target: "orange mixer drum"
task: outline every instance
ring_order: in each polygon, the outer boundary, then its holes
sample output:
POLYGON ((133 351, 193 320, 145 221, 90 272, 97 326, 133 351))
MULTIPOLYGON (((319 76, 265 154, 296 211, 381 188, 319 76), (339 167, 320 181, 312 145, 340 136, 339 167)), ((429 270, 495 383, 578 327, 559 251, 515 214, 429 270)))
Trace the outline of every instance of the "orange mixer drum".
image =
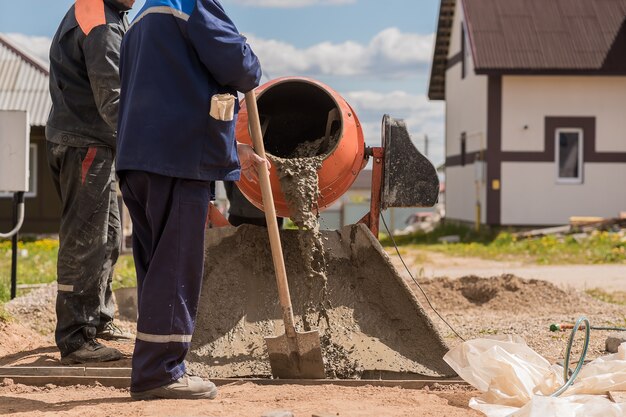
MULTIPOLYGON (((284 158, 289 156, 299 144, 326 137, 339 138, 334 143, 329 143, 329 149, 320 149, 319 155, 325 154, 322 166, 318 172, 320 195, 318 202, 320 211, 330 206, 348 190, 365 164, 364 156, 365 148, 364 138, 360 122, 350 105, 336 92, 329 87, 317 81, 306 78, 287 77, 271 81, 257 88, 256 92, 260 117, 264 132, 264 144, 268 154, 284 158)), ((289 209, 281 189, 276 167, 270 168, 270 177, 277 215, 281 217, 290 217, 289 209)), ((260 187, 243 177, 237 184, 244 195, 258 208, 263 209, 260 187)), ((248 124, 248 113, 243 102, 236 127, 236 136, 238 141, 252 145, 248 124)))

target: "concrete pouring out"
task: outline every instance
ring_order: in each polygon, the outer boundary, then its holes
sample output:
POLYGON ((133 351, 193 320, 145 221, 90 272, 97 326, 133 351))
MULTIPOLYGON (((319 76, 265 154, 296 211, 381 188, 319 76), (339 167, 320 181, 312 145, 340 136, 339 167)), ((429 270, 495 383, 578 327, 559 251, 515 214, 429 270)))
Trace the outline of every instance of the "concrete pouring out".
POLYGON ((306 312, 303 316, 303 327, 306 332, 317 326, 322 318, 327 319, 327 324, 330 328, 326 311, 328 306, 326 261, 325 251, 318 218, 319 214, 318 205, 319 194, 318 171, 321 167, 326 153, 322 151, 335 147, 338 137, 334 136, 300 143, 288 158, 269 156, 276 166, 280 181, 281 188, 289 207, 292 220, 299 229, 299 243, 309 280, 309 305, 306 312), (316 294, 312 292, 314 280, 321 280, 322 284, 321 293, 316 294))
MULTIPOLYGON (((328 377, 358 378, 378 371, 403 376, 417 375, 433 377, 451 376, 455 374, 442 359, 449 348, 407 285, 397 272, 379 243, 364 225, 352 225, 337 231, 320 231, 325 246, 328 304, 328 322, 323 320, 319 324, 328 377)), ((205 274, 199 307, 197 324, 188 361, 190 369, 197 375, 211 377, 270 377, 270 370, 264 337, 282 333, 282 316, 276 293, 275 280, 266 229, 253 226, 241 226, 237 228, 208 229, 206 235, 205 274)), ((322 294, 324 283, 320 280, 310 281, 299 243, 299 230, 282 230, 281 236, 296 322, 301 322, 309 306, 309 294, 322 294)))
POLYGON ((303 255, 307 257, 307 267, 312 279, 317 278, 325 280, 324 251, 320 235, 320 230, 317 218, 317 200, 319 193, 317 182, 317 170, 321 167, 322 157, 285 159, 273 157, 272 161, 277 167, 283 192, 293 214, 291 218, 301 231, 301 246, 303 255))

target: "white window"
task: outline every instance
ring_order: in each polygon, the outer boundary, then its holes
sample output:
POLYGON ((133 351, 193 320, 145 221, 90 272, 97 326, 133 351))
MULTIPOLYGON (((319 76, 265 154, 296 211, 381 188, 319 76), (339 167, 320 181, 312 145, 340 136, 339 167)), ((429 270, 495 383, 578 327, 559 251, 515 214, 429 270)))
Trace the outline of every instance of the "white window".
MULTIPOLYGON (((25 197, 33 198, 37 196, 37 156, 37 144, 30 144, 29 155, 29 191, 25 193, 25 197)), ((0 198, 13 198, 13 193, 11 192, 0 192, 0 198)))
POLYGON ((557 178, 557 183, 581 184, 583 180, 583 133, 582 129, 565 128, 556 129, 555 139, 557 178))

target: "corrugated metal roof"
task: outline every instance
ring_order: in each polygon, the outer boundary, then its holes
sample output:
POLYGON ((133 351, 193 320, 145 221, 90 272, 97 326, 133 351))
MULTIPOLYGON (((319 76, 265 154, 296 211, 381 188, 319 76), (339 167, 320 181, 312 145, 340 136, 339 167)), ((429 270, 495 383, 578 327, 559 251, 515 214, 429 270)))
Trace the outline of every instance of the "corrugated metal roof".
POLYGON ((626 58, 616 59, 626 53, 626 0, 462 0, 477 73, 499 72, 504 73, 573 73, 626 74, 626 58))
POLYGON ((28 110, 31 126, 45 126, 52 105, 49 90, 49 73, 46 65, 28 54, 0 33, 0 110, 28 110))

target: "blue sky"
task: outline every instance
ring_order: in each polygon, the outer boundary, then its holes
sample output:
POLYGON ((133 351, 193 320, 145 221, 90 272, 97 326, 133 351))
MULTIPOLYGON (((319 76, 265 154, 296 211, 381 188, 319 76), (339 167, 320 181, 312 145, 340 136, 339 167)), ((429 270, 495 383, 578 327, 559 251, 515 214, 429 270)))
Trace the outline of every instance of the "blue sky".
MULTIPOLYGON (((261 59, 265 74, 272 78, 288 75, 310 76, 328 84, 347 98, 363 122, 367 143, 374 145, 380 142, 379 123, 384 112, 406 120, 416 144, 421 148, 424 134, 428 134, 431 139, 431 158, 436 164, 443 161, 443 103, 428 103, 425 97, 432 54, 433 36, 436 26, 439 0, 222 0, 223 5, 240 30, 247 35, 250 43, 261 59)), ((12 39, 43 59, 59 22, 74 1, 68 0, 0 0, 0 32, 10 34, 12 39)), ((138 0, 135 5, 135 12, 140 9, 144 1, 138 0)))

